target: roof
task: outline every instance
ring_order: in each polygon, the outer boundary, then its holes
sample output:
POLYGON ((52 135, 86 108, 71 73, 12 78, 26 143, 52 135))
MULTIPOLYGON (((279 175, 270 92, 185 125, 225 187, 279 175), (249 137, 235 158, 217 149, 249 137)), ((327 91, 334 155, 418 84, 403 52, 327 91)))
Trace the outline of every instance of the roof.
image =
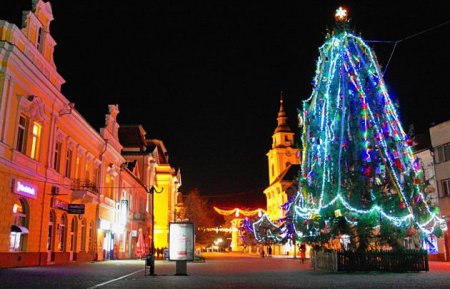
POLYGON ((278 182, 291 182, 296 180, 300 169, 300 165, 298 164, 292 165, 292 164, 287 168, 273 181, 271 185, 278 182))
POLYGON ((432 145, 431 144, 431 140, 430 135, 428 129, 427 131, 423 133, 417 134, 413 137, 413 149, 415 153, 425 150, 430 149, 432 145))
POLYGON ((146 132, 145 131, 141 125, 121 125, 118 132, 119 140, 122 146, 125 147, 136 147, 143 148, 145 145, 145 136, 146 132))

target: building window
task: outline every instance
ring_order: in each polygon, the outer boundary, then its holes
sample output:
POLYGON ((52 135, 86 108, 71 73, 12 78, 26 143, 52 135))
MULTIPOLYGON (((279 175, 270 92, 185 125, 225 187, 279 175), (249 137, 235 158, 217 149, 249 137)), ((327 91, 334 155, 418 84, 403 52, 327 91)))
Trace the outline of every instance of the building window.
POLYGON ((54 156, 53 163, 53 169, 54 169, 59 172, 60 168, 61 152, 62 147, 62 143, 58 141, 55 144, 54 156))
POLYGON ((42 52, 42 37, 43 31, 42 27, 39 27, 37 33, 37 37, 36 46, 39 51, 42 52))
POLYGON ((89 252, 93 252, 93 234, 94 234, 93 230, 94 230, 93 224, 91 221, 89 224, 89 231, 88 246, 89 252))
POLYGON ((450 196, 450 179, 446 179, 441 181, 442 187, 441 185, 442 190, 440 192, 440 197, 445 197, 450 196))
POLYGON ((81 223, 81 249, 80 247, 81 252, 85 252, 85 251, 86 245, 85 247, 86 239, 86 221, 84 218, 81 223))
POLYGON ((63 214, 60 222, 58 225, 58 240, 59 238, 58 249, 60 251, 65 251, 66 247, 66 230, 67 218, 65 214, 63 214))
POLYGON ((66 152, 65 169, 65 176, 69 178, 70 178, 71 174, 71 170, 72 162, 73 151, 70 149, 69 148, 66 152))
POLYGON ((26 143, 27 131, 28 123, 29 121, 27 117, 23 115, 20 115, 19 120, 19 122, 17 136, 16 150, 17 150, 25 154, 26 152, 26 143))
POLYGON ((80 164, 80 157, 78 156, 76 157, 75 170, 75 179, 78 179, 79 178, 80 164))
POLYGON ((48 230, 47 245, 47 251, 53 251, 54 237, 54 230, 56 219, 54 210, 52 210, 50 211, 49 220, 48 230))
POLYGON ((76 246, 77 230, 77 221, 75 217, 72 219, 70 230, 70 251, 72 252, 76 250, 76 246))
POLYGON ((28 232, 27 226, 28 224, 28 208, 27 204, 25 200, 21 198, 16 200, 13 205, 12 209, 14 218, 13 223, 11 226, 10 237, 10 251, 16 252, 24 250, 24 241, 25 237, 28 232))
POLYGON ((436 164, 444 162, 450 161, 450 143, 449 143, 442 145, 435 148, 434 159, 435 157, 435 162, 436 164))
POLYGON ((32 143, 30 157, 37 160, 39 156, 40 141, 41 131, 41 125, 36 122, 33 122, 32 133, 32 143))

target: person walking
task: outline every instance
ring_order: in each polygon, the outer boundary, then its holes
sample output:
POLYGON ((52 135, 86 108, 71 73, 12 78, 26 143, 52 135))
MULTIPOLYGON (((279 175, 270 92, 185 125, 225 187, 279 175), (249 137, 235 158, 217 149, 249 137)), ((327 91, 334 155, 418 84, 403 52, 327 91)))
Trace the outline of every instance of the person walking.
POLYGON ((306 253, 306 245, 303 241, 300 246, 300 256, 302 264, 304 264, 306 253))
POLYGON ((268 248, 268 257, 271 257, 272 255, 272 249, 270 245, 268 248))

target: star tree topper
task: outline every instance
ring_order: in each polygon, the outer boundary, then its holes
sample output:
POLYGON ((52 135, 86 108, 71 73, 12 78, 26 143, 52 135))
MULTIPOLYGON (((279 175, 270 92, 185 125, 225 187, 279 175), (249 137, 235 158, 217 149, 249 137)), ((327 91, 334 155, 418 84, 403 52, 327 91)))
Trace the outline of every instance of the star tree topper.
POLYGON ((335 17, 336 21, 341 22, 345 22, 347 20, 348 16, 347 10, 341 6, 336 10, 335 17))

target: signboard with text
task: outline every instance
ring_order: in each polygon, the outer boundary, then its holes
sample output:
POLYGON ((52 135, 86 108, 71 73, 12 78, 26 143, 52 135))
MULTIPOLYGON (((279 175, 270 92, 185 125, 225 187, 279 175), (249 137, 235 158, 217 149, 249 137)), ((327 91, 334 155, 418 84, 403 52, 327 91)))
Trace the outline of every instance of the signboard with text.
POLYGON ((13 192, 20 195, 28 197, 37 198, 37 186, 27 182, 20 180, 14 180, 13 185, 13 192))
POLYGON ((67 209, 69 214, 84 214, 85 212, 85 204, 68 204, 68 208, 67 209))
POLYGON ((174 261, 194 261, 194 224, 189 222, 178 222, 176 223, 170 223, 169 230, 169 260, 174 261))

